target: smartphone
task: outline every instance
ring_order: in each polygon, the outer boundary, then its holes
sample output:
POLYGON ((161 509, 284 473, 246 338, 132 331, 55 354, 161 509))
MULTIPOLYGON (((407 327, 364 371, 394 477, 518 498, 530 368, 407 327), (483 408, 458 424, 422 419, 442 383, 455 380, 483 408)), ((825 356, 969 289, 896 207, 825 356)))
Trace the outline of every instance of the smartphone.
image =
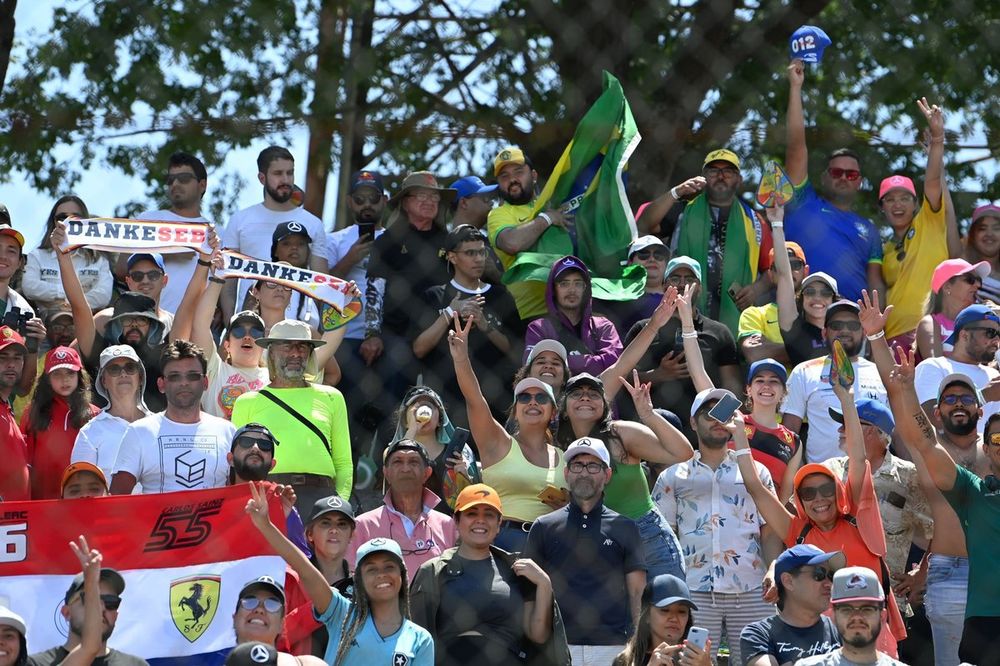
POLYGON ((737 398, 730 395, 726 395, 716 403, 716 405, 708 412, 708 416, 713 419, 722 423, 728 423, 741 405, 741 401, 737 398))
POLYGON ((553 485, 547 485, 537 496, 538 499, 542 501, 563 502, 568 501, 568 499, 566 491, 553 485))
POLYGON ((845 389, 853 386, 855 378, 853 366, 850 359, 839 340, 834 340, 833 345, 832 362, 838 373, 840 383, 845 389))
POLYGON ((735 282, 734 282, 728 287, 727 292, 733 301, 735 301, 739 292, 742 290, 742 286, 735 282))
MULTIPOLYGON (((464 428, 456 427, 451 440, 446 447, 443 454, 445 462, 449 460, 456 454, 460 454, 470 438, 470 431, 464 428)), ((472 483, 481 483, 482 481, 478 465, 477 465, 474 459, 468 467, 468 475, 472 483)))
POLYGON ((358 221, 359 233, 359 239, 363 239, 367 236, 369 241, 374 240, 374 236, 376 223, 373 221, 358 221))
POLYGON ((697 646, 700 650, 704 650, 706 645, 707 640, 709 637, 709 633, 707 629, 695 626, 692 626, 687 634, 686 641, 693 645, 697 646))

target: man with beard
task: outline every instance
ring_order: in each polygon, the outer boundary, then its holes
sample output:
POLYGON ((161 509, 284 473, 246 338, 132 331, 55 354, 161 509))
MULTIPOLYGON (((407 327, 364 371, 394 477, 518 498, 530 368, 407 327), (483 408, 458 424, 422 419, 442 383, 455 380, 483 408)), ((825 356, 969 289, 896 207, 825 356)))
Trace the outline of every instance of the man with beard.
MULTIPOLYGON (((100 656, 91 663, 97 666, 140 666, 147 665, 146 661, 138 657, 107 647, 107 642, 114 630, 119 614, 118 610, 122 600, 121 596, 125 589, 125 581, 118 572, 110 568, 102 568, 100 572, 100 585, 103 627, 101 638, 100 656)), ((59 611, 68 624, 69 631, 67 639, 64 644, 30 656, 27 663, 37 666, 54 666, 63 662, 72 650, 80 644, 84 627, 84 573, 75 576, 64 597, 64 604, 59 611)))
MULTIPOLYGON (((264 194, 262 202, 236 212, 226 226, 222 240, 223 247, 253 257, 267 260, 270 256, 271 242, 275 227, 284 222, 296 222, 302 225, 312 239, 310 266, 312 270, 323 272, 328 271, 326 240, 322 221, 304 209, 292 197, 294 189, 294 157, 285 147, 271 146, 261 151, 257 159, 258 179, 263 187, 264 194)), ((222 304, 225 320, 232 316, 237 300, 235 280, 230 283, 222 294, 222 304)), ((238 296, 240 301, 245 295, 245 291, 238 296)))
MULTIPOLYGON (((537 173, 523 151, 516 147, 507 147, 500 151, 494 159, 494 173, 499 187, 498 192, 504 203, 489 212, 487 220, 488 237, 505 270, 514 262, 518 253, 533 250, 551 252, 561 256, 573 253, 572 243, 567 238, 551 247, 535 248, 536 244, 548 228, 553 225, 568 230, 572 227, 572 215, 557 209, 548 210, 531 217, 535 202, 535 185, 537 173)), ((545 285, 540 282, 529 281, 510 285, 510 291, 516 302, 521 320, 526 323, 547 313, 545 298, 545 285)))
POLYGON ((313 340, 309 326, 302 322, 286 319, 273 325, 267 337, 255 341, 257 345, 264 348, 270 379, 268 386, 260 391, 243 393, 234 403, 231 420, 238 428, 252 422, 262 424, 272 433, 281 433, 282 453, 268 480, 293 487, 297 496, 296 506, 301 514, 311 509, 317 499, 330 495, 333 490, 346 499, 350 497, 353 481, 353 469, 347 415, 343 395, 334 387, 306 382, 305 375, 316 373, 315 348, 327 344, 322 340, 313 340))
POLYGON ((940 382, 948 375, 957 373, 967 376, 983 394, 986 401, 983 416, 984 420, 1000 410, 1000 373, 992 363, 1000 345, 1000 317, 987 305, 974 304, 963 309, 955 319, 953 334, 944 342, 954 345, 950 357, 943 356, 926 359, 917 366, 914 382, 918 397, 925 412, 935 425, 941 427, 934 417, 935 400, 940 382))
MULTIPOLYGON (((805 442, 806 463, 821 463, 830 458, 841 455, 839 425, 831 415, 831 408, 839 408, 839 402, 828 379, 832 358, 830 354, 798 364, 788 376, 788 393, 783 404, 782 424, 796 433, 800 432, 803 421, 809 422, 808 438, 805 442)), ((859 316, 859 306, 853 301, 841 300, 833 303, 827 308, 823 336, 831 350, 835 340, 839 340, 851 361, 855 373, 854 394, 857 400, 865 398, 886 403, 886 391, 875 364, 860 356, 863 345, 864 336, 859 316)))
POLYGON ((601 440, 585 437, 573 441, 564 452, 565 467, 564 476, 570 492, 570 501, 567 506, 543 516, 532 523, 523 557, 533 560, 550 576, 555 599, 562 610, 566 633, 574 666, 605 665, 611 663, 624 646, 640 613, 641 599, 646 580, 646 571, 638 527, 633 521, 604 506, 604 490, 611 478, 611 461, 609 451, 601 440))
POLYGON ((192 343, 184 340, 175 340, 164 349, 161 359, 163 374, 157 381, 157 388, 165 395, 166 410, 137 420, 128 426, 122 439, 112 477, 111 494, 131 494, 137 482, 142 484, 143 494, 220 487, 226 484, 228 473, 227 455, 236 429, 229 421, 202 412, 200 406, 202 395, 207 388, 207 361, 202 350, 192 343))
MULTIPOLYGON (((487 185, 477 176, 466 176, 455 181, 450 187, 458 192, 455 200, 452 204, 452 215, 451 228, 455 229, 462 225, 470 225, 484 232, 489 214, 493 209, 498 196, 498 185, 487 185)), ((492 246, 486 243, 487 259, 483 275, 484 280, 492 284, 499 284, 503 273, 503 267, 492 246)))
POLYGON ((876 641, 882 629, 881 617, 885 607, 885 595, 876 572, 864 567, 846 567, 834 573, 831 597, 835 625, 841 638, 841 646, 829 653, 805 658, 795 662, 796 666, 848 666, 858 664, 869 664, 875 666, 906 666, 900 662, 877 650, 876 641))
POLYGON ((0 501, 17 501, 30 499, 29 475, 26 440, 11 409, 11 400, 16 388, 21 380, 27 357, 27 351, 24 338, 10 327, 0 325, 0 459, 4 460, 0 473, 0 501))
MULTIPOLYGON (((699 607, 698 624, 708 629, 713 641, 713 655, 717 651, 724 625, 734 664, 742 663, 739 646, 741 633, 745 626, 773 615, 773 607, 761 600, 762 581, 768 566, 762 544, 775 536, 759 514, 740 473, 736 452, 726 447, 732 437, 726 425, 709 416, 709 412, 722 398, 735 396, 725 389, 707 389, 697 394, 690 411, 690 424, 697 437, 697 449, 692 459, 669 467, 658 478, 651 494, 654 501, 679 538, 685 558, 687 580, 693 600, 699 607)), ((760 462, 752 461, 761 483, 773 493, 774 487, 770 473, 760 462)))
MULTIPOLYGON (((157 253, 136 253, 129 256, 126 262, 127 270, 125 277, 125 281, 128 291, 144 295, 154 300, 156 316, 164 324, 164 338, 172 327, 173 319, 173 313, 161 307, 161 298, 169 281, 165 271, 165 265, 163 256, 157 253)), ((94 322, 98 335, 107 335, 110 320, 115 314, 114 307, 110 306, 94 314, 94 322)))

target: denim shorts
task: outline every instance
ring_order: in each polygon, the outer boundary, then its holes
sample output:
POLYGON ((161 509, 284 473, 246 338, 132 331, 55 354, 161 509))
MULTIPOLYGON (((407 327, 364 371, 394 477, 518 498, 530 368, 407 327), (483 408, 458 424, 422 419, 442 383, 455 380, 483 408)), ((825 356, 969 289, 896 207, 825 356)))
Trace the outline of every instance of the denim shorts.
POLYGON ((640 533, 647 570, 647 580, 651 580, 655 576, 661 574, 671 574, 685 581, 685 567, 678 538, 658 509, 655 507, 635 521, 640 533))

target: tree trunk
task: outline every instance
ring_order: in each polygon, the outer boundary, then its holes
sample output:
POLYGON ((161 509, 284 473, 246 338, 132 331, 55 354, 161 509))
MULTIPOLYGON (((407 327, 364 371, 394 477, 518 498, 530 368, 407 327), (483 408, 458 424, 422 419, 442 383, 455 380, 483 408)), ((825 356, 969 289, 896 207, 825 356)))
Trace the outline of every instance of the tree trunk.
POLYGON ((0 0, 0 97, 2 97, 3 85, 6 79, 6 75, 10 60, 10 56, 14 42, 15 26, 15 13, 17 0, 0 0))

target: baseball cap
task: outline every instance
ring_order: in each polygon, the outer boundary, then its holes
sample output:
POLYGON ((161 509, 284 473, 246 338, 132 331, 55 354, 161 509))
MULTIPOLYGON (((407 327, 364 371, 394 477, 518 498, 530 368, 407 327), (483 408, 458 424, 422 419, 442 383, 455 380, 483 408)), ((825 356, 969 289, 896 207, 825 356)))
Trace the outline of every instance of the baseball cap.
POLYGON ((355 171, 351 176, 351 184, 349 188, 349 194, 352 194, 362 187, 369 187, 374 189, 381 195, 384 191, 382 177, 380 173, 369 170, 355 171))
POLYGON ((825 564, 829 562, 834 569, 842 569, 846 564, 846 557, 841 551, 825 552, 813 544, 798 544, 785 550, 776 558, 774 566, 774 579, 780 583, 781 575, 801 566, 825 564))
MULTIPOLYGON (((892 413, 886 404, 872 399, 864 398, 856 401, 859 420, 871 423, 888 435, 893 435, 895 423, 892 413)), ((843 412, 831 407, 827 409, 830 416, 835 422, 843 424, 844 420, 843 412)))
POLYGON ((789 42, 790 59, 799 59, 807 63, 819 63, 822 59, 824 50, 833 43, 828 35, 819 27, 807 25, 803 25, 792 33, 789 42))
POLYGON ((752 363, 749 368, 747 378, 747 384, 750 384, 754 378, 759 372, 766 371, 774 372, 781 380, 783 384, 787 381, 787 370, 784 365, 772 358, 764 358, 752 363))
POLYGON ((643 593, 643 603, 649 604, 659 608, 663 608, 675 603, 683 603, 694 610, 698 610, 697 605, 692 601, 689 589, 685 581, 671 574, 659 574, 648 582, 643 593))
POLYGON ((285 221, 276 226, 272 236, 272 253, 273 251, 273 246, 285 238, 292 235, 300 235, 305 237, 308 242, 312 242, 312 237, 301 223, 294 221, 285 221))
POLYGON ((937 294, 943 285, 949 280, 955 277, 969 273, 973 273, 982 279, 989 275, 992 269, 990 263, 986 261, 981 261, 974 265, 961 258, 949 259, 942 262, 934 269, 932 280, 932 291, 937 294))
POLYGON ((818 272, 814 273, 811 273, 804 278, 801 284, 801 288, 803 289, 813 282, 822 281, 833 290, 835 294, 839 293, 838 283, 835 278, 824 272, 818 272))
POLYGON ((61 317, 67 317, 73 320, 73 314, 67 303, 62 303, 57 307, 48 311, 44 317, 44 323, 48 326, 61 317))
POLYGON ((279 445, 279 442, 268 428, 262 424, 254 422, 250 422, 239 428, 233 435, 231 446, 231 451, 235 448, 237 439, 247 433, 256 433, 264 436, 268 438, 274 446, 279 445))
POLYGON ((839 569, 834 575, 831 597, 831 603, 835 604, 856 601, 884 601, 884 592, 878 577, 871 569, 864 567, 852 566, 839 569))
POLYGON ((18 345, 24 349, 25 353, 27 352, 24 338, 15 330, 7 326, 0 326, 0 350, 2 350, 9 346, 18 345))
POLYGON ((514 393, 515 397, 530 388, 536 388, 541 390, 548 394, 553 403, 555 402, 555 397, 551 386, 536 378, 530 377, 526 377, 518 382, 514 389, 514 393))
POLYGON ((916 197, 916 191, 913 182, 909 177, 897 175, 894 175, 887 178, 883 179, 880 185, 878 199, 880 201, 884 198, 889 191, 896 189, 902 189, 916 197))
POLYGON ((603 393, 605 387, 603 381, 598 377, 586 372, 572 376, 566 383, 563 390, 567 393, 578 386, 590 386, 597 389, 603 393))
POLYGON ((265 575, 252 580, 246 583, 239 592, 238 599, 241 599, 249 595, 250 593, 259 589, 264 589, 273 592, 280 600, 284 604, 286 599, 284 587, 272 577, 265 575))
POLYGON ((258 313, 250 310, 243 310, 233 315, 229 321, 227 329, 227 333, 233 329, 238 322, 243 321, 251 322, 262 329, 266 327, 263 319, 258 313))
POLYGON ((391 539, 378 537, 371 539, 360 546, 356 553, 356 568, 359 568, 361 563, 366 557, 379 552, 385 552, 395 557, 398 561, 401 567, 405 567, 400 547, 397 542, 391 539))
POLYGON ((727 149, 718 149, 710 152, 706 155, 703 165, 704 167, 713 162, 719 161, 726 162, 740 169, 740 159, 735 153, 727 149))
POLYGON ((165 266, 163 260, 162 255, 158 253, 135 253, 130 255, 127 261, 127 268, 131 269, 135 263, 141 260, 148 260, 155 264, 160 270, 165 272, 165 266))
POLYGON ((315 521, 324 515, 334 512, 339 513, 349 519, 352 524, 355 524, 355 516, 353 508, 349 501, 346 500, 335 494, 317 500, 313 505, 312 509, 306 522, 307 525, 315 521))
POLYGON ((432 462, 425 448, 419 443, 411 439, 400 439, 390 444, 386 449, 382 460, 387 462, 391 455, 399 451, 414 451, 419 453, 424 462, 425 466, 431 466, 432 462))
POLYGON ((72 476, 80 472, 88 472, 93 474, 98 477, 107 490, 108 486, 106 477, 103 471, 97 466, 91 463, 82 461, 69 464, 63 472, 60 487, 62 492, 72 476))
POLYGON ((951 373, 943 378, 939 384, 937 395, 938 402, 940 402, 942 395, 946 389, 955 384, 961 384, 969 388, 976 397, 980 406, 985 405, 985 400, 980 390, 969 376, 961 373, 951 373))
POLYGON ((657 246, 667 248, 661 239, 653 235, 645 235, 637 238, 630 246, 628 252, 628 256, 630 257, 637 252, 653 246, 657 246))
POLYGON ((570 255, 566 255, 557 261, 553 268, 551 279, 555 279, 563 273, 569 270, 575 270, 581 272, 588 280, 590 277, 590 270, 582 260, 577 257, 570 255))
POLYGON ((856 314, 860 314, 860 307, 856 302, 846 299, 841 299, 828 306, 825 315, 825 321, 828 321, 837 312, 843 310, 849 310, 856 314))
POLYGON ((724 397, 728 396, 736 398, 734 394, 727 390, 719 388, 701 390, 696 396, 691 406, 690 414, 693 418, 696 414, 707 401, 714 400, 720 400, 724 397))
MULTIPOLYGON (((792 253, 797 258, 805 263, 806 259, 804 251, 799 244, 793 241, 785 241, 786 249, 792 253)), ((773 262, 774 256, 774 248, 772 247, 769 251, 769 257, 773 262)))
POLYGON ((590 437, 584 437, 575 440, 568 446, 563 455, 564 462, 568 464, 575 457, 582 454, 589 454, 598 458, 609 468, 611 464, 609 450, 602 441, 598 439, 590 437))
POLYGON ((490 486, 485 484, 480 483, 467 486, 460 492, 456 500, 454 508, 455 512, 459 512, 464 511, 476 505, 484 505, 489 506, 497 510, 502 515, 503 513, 501 501, 497 491, 490 486))
POLYGON ((972 224, 984 217, 993 217, 1000 218, 1000 207, 991 203, 979 206, 975 209, 972 215, 972 224))
POLYGON ((0 626, 8 626, 13 628, 23 636, 26 636, 26 626, 23 618, 18 614, 6 607, 0 605, 0 626))
POLYGON ((494 159, 493 164, 494 176, 497 176, 503 167, 509 164, 513 164, 520 165, 528 163, 523 151, 519 147, 511 146, 503 149, 498 153, 494 159))
POLYGON ((48 374, 58 369, 68 369, 78 373, 82 369, 82 364, 78 352, 70 347, 62 346, 50 350, 45 357, 45 362, 44 373, 48 374))
POLYGON ((0 235, 8 236, 14 239, 19 245, 23 249, 25 242, 22 234, 11 226, 0 226, 0 235))
POLYGON ((259 641, 241 643, 233 648, 224 662, 225 666, 276 666, 278 662, 278 652, 275 647, 259 641))
POLYGON ((692 258, 687 256, 681 256, 672 258, 667 264, 664 275, 664 280, 679 268, 685 267, 691 270, 700 283, 702 280, 702 275, 701 266, 699 262, 692 258))
POLYGON ((486 242, 486 237, 481 230, 469 224, 462 224, 457 226, 447 235, 444 246, 445 251, 454 251, 461 243, 468 242, 481 241, 486 242))
POLYGON ((449 186, 458 191, 456 202, 464 198, 477 195, 493 193, 498 189, 499 185, 487 185, 477 176, 467 176, 457 180, 449 186))
MULTIPOLYGON (((109 568, 101 568, 99 581, 108 583, 112 588, 115 594, 119 596, 123 593, 126 586, 123 577, 116 570, 109 568)), ((68 603, 76 593, 82 590, 84 586, 84 574, 81 572, 74 577, 64 597, 64 603, 68 603)))
POLYGON ((526 365, 530 365, 533 361, 540 353, 548 351, 557 354, 566 364, 568 357, 568 353, 564 345, 559 341, 552 339, 544 339, 535 344, 528 353, 526 365))
POLYGON ((1000 324, 1000 319, 989 306, 980 304, 973 304, 963 309, 955 318, 953 331, 949 337, 945 340, 946 344, 954 345, 958 340, 959 334, 962 328, 970 324, 980 321, 991 321, 1000 324))

